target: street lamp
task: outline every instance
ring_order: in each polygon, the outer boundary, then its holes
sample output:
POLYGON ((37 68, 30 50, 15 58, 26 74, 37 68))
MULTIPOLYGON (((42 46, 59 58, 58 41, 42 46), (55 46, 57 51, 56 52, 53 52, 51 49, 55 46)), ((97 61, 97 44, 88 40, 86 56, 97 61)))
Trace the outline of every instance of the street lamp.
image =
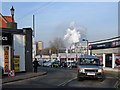
MULTIPOLYGON (((11 57, 12 63, 12 65, 11 69, 14 70, 15 70, 14 63, 14 46, 13 45, 14 45, 13 43, 11 49, 12 51, 11 57)), ((14 17, 14 12, 15 8, 14 10, 13 5, 11 9, 10 9, 12 17, 12 21, 13 23, 14 17)), ((14 25, 12 24, 12 28, 14 28, 14 25)))
POLYGON ((11 9, 10 8, 12 17, 12 23, 14 19, 14 12, 15 8, 14 10, 13 5, 11 9))
POLYGON ((80 42, 74 42, 75 46, 76 58, 76 62, 77 60, 78 55, 76 54, 78 54, 77 49, 77 44, 80 42))
POLYGON ((87 56, 88 54, 88 40, 84 39, 83 40, 83 41, 87 41, 87 56))

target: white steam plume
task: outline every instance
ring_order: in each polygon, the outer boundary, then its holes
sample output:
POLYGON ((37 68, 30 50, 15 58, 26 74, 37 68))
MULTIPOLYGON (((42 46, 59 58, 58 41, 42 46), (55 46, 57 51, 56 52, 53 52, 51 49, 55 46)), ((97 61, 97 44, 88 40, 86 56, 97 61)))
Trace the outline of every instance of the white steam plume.
POLYGON ((63 38, 68 40, 68 44, 69 42, 70 44, 79 42, 80 34, 81 33, 74 28, 73 30, 72 30, 68 28, 67 30, 67 34, 64 36, 65 37, 63 38))
POLYGON ((67 40, 68 43, 74 46, 71 46, 71 48, 75 48, 75 45, 74 47, 75 43, 79 43, 80 42, 80 38, 83 38, 80 36, 84 33, 82 32, 86 30, 84 28, 79 26, 80 27, 76 27, 75 22, 74 21, 70 23, 70 28, 69 28, 66 30, 66 34, 64 36, 64 40, 67 40))

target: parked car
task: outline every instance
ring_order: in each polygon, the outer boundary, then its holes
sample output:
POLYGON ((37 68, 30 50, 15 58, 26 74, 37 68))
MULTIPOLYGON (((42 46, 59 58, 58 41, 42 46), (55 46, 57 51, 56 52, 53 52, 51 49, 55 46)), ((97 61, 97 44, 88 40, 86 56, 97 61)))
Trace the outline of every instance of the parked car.
POLYGON ((41 60, 39 60, 38 63, 39 66, 42 66, 43 65, 43 61, 41 60))
POLYGON ((60 64, 61 67, 67 67, 67 62, 66 61, 62 61, 60 64))
POLYGON ((54 62, 49 61, 47 64, 48 67, 53 67, 53 64, 54 62))
POLYGON ((53 63, 55 62, 47 61, 43 63, 43 67, 53 67, 53 63))
POLYGON ((78 61, 77 63, 77 61, 73 61, 71 64, 71 68, 77 68, 78 61))
POLYGON ((57 67, 55 68, 59 67, 60 64, 59 61, 54 61, 52 65, 52 67, 57 67))
POLYGON ((46 67, 48 63, 47 61, 43 63, 43 67, 46 67))
POLYGON ((71 68, 71 63, 73 62, 67 62, 67 67, 70 68, 71 68))
POLYGON ((104 75, 103 66, 102 68, 103 64, 100 65, 100 61, 98 57, 92 56, 83 56, 85 57, 80 57, 80 60, 78 60, 77 77, 78 80, 84 80, 82 79, 86 77, 97 78, 101 81, 105 80, 104 79, 104 75))

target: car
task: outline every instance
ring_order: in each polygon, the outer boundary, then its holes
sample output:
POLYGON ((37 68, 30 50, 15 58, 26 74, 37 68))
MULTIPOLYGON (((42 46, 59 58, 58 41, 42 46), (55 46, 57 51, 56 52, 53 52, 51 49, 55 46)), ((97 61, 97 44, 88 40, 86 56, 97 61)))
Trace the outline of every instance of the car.
POLYGON ((43 63, 43 67, 47 67, 47 64, 50 62, 46 61, 43 63))
POLYGON ((50 61, 47 63, 47 67, 53 67, 53 63, 55 63, 50 61))
POLYGON ((57 67, 55 68, 59 67, 60 64, 59 61, 54 61, 52 65, 52 67, 57 67))
POLYGON ((77 64, 78 62, 77 61, 73 61, 71 64, 71 68, 77 68, 77 64))
POLYGON ((97 78, 101 81, 105 80, 104 79, 104 71, 102 66, 104 65, 99 63, 101 62, 100 61, 98 57, 94 56, 85 56, 83 57, 82 55, 78 61, 77 76, 77 78, 79 81, 82 80, 87 77, 90 78, 97 78))
POLYGON ((39 66, 42 66, 43 65, 43 61, 41 60, 39 60, 38 63, 39 66))
POLYGON ((60 64, 61 67, 67 67, 67 62, 66 61, 62 61, 60 64))
POLYGON ((73 62, 67 62, 67 67, 70 68, 71 68, 71 63, 73 62))

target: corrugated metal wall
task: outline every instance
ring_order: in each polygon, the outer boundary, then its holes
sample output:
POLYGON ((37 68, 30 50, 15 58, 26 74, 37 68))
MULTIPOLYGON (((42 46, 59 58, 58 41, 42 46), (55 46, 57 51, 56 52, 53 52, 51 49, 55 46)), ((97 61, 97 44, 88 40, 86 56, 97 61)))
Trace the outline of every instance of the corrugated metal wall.
POLYGON ((20 55, 20 71, 25 71, 25 42, 24 35, 22 35, 14 34, 14 55, 20 55))

